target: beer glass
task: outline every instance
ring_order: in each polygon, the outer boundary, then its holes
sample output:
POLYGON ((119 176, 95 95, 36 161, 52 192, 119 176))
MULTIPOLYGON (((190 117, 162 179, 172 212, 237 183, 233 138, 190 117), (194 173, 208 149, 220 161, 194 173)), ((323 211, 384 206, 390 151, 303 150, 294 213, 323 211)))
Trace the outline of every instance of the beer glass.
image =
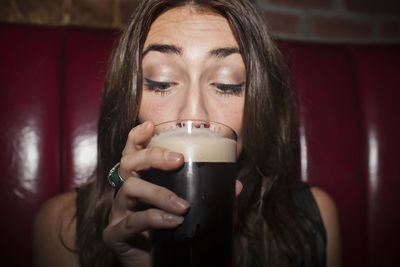
POLYGON ((150 232, 150 236, 152 243, 152 261, 154 267, 165 266, 182 266, 186 267, 193 266, 232 266, 233 215, 235 195, 236 164, 236 133, 227 126, 216 122, 197 120, 178 120, 155 125, 155 133, 147 147, 160 147, 183 154, 185 161, 183 166, 177 170, 167 171, 153 169, 141 173, 142 178, 148 181, 165 187, 176 193, 180 197, 187 200, 191 205, 181 225, 171 230, 155 229, 150 232))

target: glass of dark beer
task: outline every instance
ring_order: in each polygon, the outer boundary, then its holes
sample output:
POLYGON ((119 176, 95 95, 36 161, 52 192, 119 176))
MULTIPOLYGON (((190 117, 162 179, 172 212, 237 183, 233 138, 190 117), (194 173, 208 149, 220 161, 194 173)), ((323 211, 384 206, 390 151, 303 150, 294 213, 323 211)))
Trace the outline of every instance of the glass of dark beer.
POLYGON ((160 147, 184 154, 185 164, 177 170, 171 171, 164 171, 156 169, 152 169, 141 174, 142 178, 153 183, 168 188, 182 198, 187 200, 191 206, 184 218, 184 222, 176 228, 171 230, 164 230, 155 229, 150 232, 152 244, 152 261, 154 267, 165 266, 183 267, 198 266, 207 267, 211 266, 226 267, 232 266, 233 216, 235 193, 236 165, 236 134, 230 127, 216 122, 196 120, 181 120, 163 123, 155 126, 155 134, 147 147, 160 147))

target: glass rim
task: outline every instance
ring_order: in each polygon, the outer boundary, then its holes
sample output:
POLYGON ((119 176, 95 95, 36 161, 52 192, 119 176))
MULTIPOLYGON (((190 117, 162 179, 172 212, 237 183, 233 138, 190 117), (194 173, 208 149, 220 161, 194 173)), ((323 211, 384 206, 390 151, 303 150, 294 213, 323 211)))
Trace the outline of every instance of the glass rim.
POLYGON ((207 122, 220 125, 225 127, 231 131, 233 134, 236 141, 238 137, 236 131, 231 127, 223 123, 218 122, 210 120, 202 119, 174 119, 176 120, 171 120, 162 122, 160 123, 154 124, 154 128, 155 127, 165 124, 175 122, 185 122, 189 121, 196 122, 207 122))

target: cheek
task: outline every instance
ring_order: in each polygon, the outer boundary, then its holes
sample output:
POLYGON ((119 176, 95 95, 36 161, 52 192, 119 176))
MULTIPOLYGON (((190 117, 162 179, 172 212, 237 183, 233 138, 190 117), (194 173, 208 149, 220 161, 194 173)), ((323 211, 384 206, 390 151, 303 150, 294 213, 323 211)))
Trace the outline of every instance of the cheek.
POLYGON ((244 104, 244 100, 240 98, 236 100, 236 101, 224 104, 220 102, 214 105, 218 108, 213 109, 211 113, 213 114, 210 119, 215 121, 220 122, 231 127, 235 131, 237 135, 237 142, 238 146, 237 155, 239 155, 242 150, 243 145, 242 140, 242 132, 244 104))
POLYGON ((223 123, 229 126, 234 129, 238 136, 242 135, 241 134, 242 129, 243 107, 243 102, 239 99, 238 101, 225 105, 219 105, 215 112, 220 114, 218 119, 223 123))
POLYGON ((243 118, 243 110, 239 110, 235 115, 236 115, 235 124, 234 128, 237 134, 237 155, 239 156, 242 150, 243 144, 242 134, 243 118))
POLYGON ((166 114, 165 109, 169 106, 165 107, 162 103, 158 103, 152 96, 147 94, 143 94, 139 112, 139 120, 142 122, 147 121, 151 121, 156 124, 162 121, 163 121, 163 116, 166 114))
POLYGON ((237 155, 239 156, 242 150, 243 144, 242 134, 243 118, 244 106, 244 102, 242 98, 237 104, 235 109, 229 114, 231 114, 230 116, 231 124, 237 134, 237 155))

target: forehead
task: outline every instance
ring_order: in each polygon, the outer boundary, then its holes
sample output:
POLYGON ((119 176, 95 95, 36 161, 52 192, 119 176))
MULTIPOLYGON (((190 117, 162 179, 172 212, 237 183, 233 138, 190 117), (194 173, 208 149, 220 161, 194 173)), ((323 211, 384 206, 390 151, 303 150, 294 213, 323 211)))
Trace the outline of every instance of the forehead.
POLYGON ((229 24, 227 20, 221 15, 208 11, 201 10, 191 7, 180 7, 169 10, 158 17, 152 24, 145 42, 145 47, 151 43, 160 43, 173 44, 190 41, 201 43, 206 41, 219 42, 219 45, 238 45, 229 24))

